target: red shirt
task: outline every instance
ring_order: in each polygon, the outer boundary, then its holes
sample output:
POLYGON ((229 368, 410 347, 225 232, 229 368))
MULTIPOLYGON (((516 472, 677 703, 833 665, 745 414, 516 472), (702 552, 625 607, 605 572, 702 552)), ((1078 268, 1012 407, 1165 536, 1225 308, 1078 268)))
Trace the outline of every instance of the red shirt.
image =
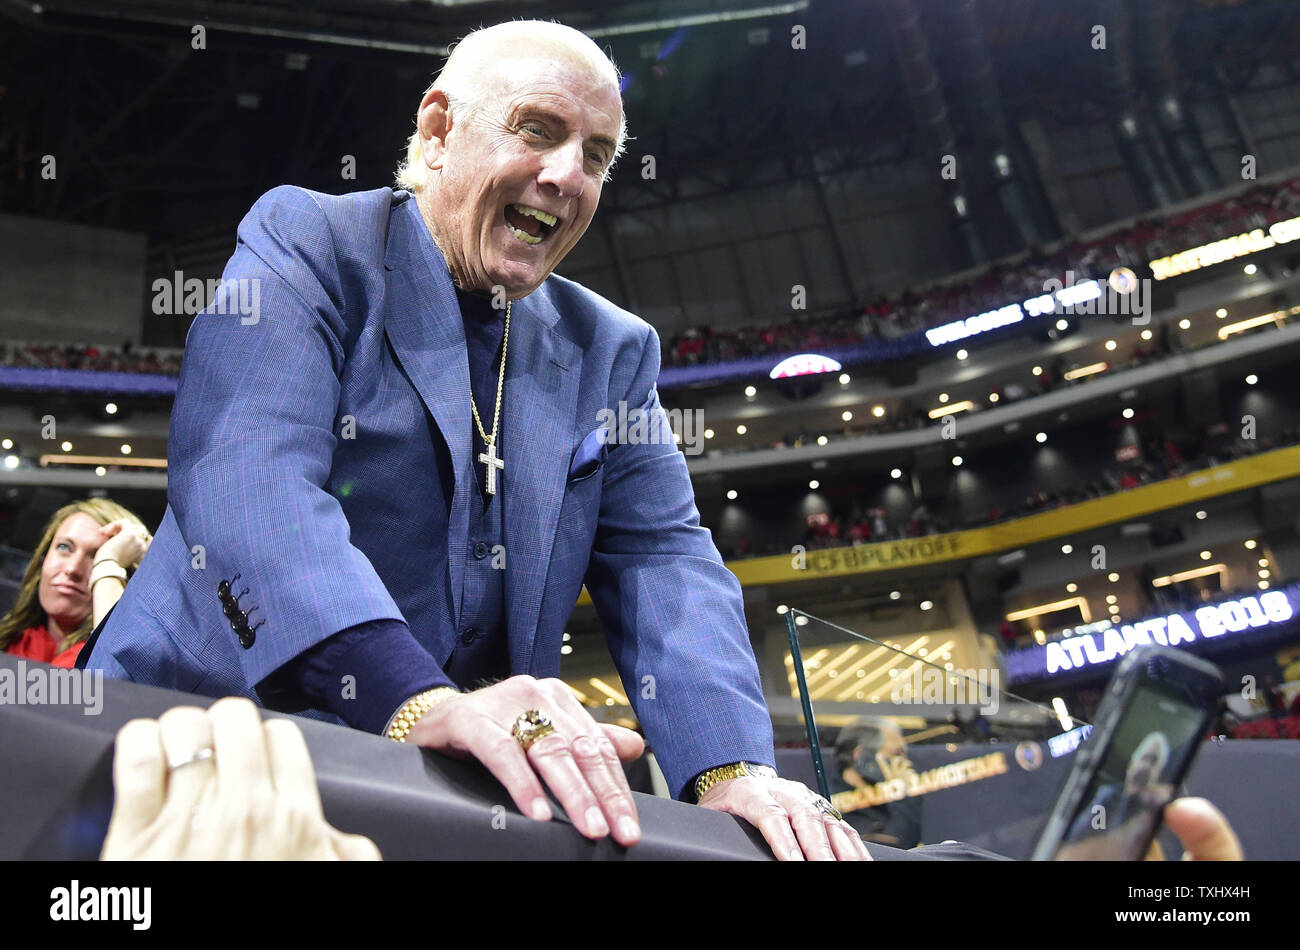
POLYGON ((26 629, 18 641, 10 645, 6 652, 19 657, 49 663, 53 666, 72 669, 85 642, 78 643, 59 653, 57 643, 43 624, 26 629))

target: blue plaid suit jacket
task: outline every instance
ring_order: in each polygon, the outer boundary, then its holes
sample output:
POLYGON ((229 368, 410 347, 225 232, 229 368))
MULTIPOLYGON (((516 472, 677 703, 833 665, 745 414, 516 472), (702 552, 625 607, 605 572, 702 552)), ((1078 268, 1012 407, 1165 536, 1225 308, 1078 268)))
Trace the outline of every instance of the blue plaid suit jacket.
MULTIPOLYGON (((410 195, 386 189, 334 197, 283 186, 264 195, 243 220, 221 290, 190 330, 170 430, 168 508, 152 547, 93 646, 87 665, 113 676, 209 695, 257 696, 256 685, 299 653, 341 630, 383 617, 402 620, 440 664, 452 653, 461 603, 473 476, 469 377, 463 324, 445 264, 410 195), (223 611, 216 585, 238 573, 251 624, 263 621, 251 646, 243 647, 223 611), (257 281, 258 293, 255 313, 238 312, 239 280, 257 281), (448 508, 429 503, 431 479, 440 479, 448 508)), ((773 761, 772 734, 736 582, 699 520, 684 458, 669 439, 610 445, 592 434, 620 401, 663 415, 655 392, 660 346, 652 327, 572 281, 553 276, 513 307, 503 420, 506 615, 511 674, 558 675, 563 629, 585 581, 625 686, 674 792, 700 771, 734 760, 773 761)))

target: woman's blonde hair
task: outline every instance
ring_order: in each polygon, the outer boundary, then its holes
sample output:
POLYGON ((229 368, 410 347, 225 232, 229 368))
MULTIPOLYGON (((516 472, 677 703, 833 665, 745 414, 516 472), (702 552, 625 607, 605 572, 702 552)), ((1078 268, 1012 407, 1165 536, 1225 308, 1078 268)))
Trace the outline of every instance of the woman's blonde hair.
MULTIPOLYGON (((48 623, 48 617, 39 600, 39 587, 43 565, 58 528, 67 518, 79 513, 88 515, 103 526, 124 518, 144 527, 139 518, 123 506, 104 498, 91 498, 69 504, 56 511, 49 521, 26 569, 14 605, 0 621, 0 652, 4 651, 30 627, 48 623)), ((77 628, 67 633, 58 647, 60 652, 86 639, 92 630, 93 609, 77 628)))

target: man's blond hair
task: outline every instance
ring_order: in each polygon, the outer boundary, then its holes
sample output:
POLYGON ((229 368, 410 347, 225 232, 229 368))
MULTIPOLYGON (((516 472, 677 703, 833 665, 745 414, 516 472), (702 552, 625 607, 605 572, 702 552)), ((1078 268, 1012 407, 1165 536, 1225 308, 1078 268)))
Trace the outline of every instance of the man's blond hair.
MULTIPOLYGON (((525 44, 530 52, 550 53, 569 58, 577 57, 588 65, 596 75, 605 75, 617 88, 621 77, 612 59, 588 37, 576 29, 555 22, 524 20, 506 22, 471 32, 455 45, 448 59, 425 92, 438 88, 446 94, 454 114, 461 121, 472 121, 485 108, 492 85, 489 81, 494 73, 510 62, 506 48, 525 44)), ((417 127, 408 140, 406 155, 396 173, 396 187, 418 193, 427 182, 428 170, 425 164, 417 114, 417 127)), ((625 150, 627 135, 626 117, 620 112, 620 126, 615 153, 605 173, 607 178, 615 163, 625 150)))

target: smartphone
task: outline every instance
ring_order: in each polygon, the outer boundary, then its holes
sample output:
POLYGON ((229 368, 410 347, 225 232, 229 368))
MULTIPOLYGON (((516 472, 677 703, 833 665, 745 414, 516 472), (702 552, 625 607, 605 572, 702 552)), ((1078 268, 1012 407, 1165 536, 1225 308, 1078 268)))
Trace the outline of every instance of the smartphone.
POLYGON ((1175 796, 1209 727, 1219 714, 1224 690, 1223 674, 1214 665, 1178 649, 1143 645, 1125 656, 1109 683, 1095 718, 1093 732, 1077 751, 1076 760, 1034 850, 1031 860, 1097 860, 1134 861, 1143 859, 1157 831, 1165 805, 1175 796))

